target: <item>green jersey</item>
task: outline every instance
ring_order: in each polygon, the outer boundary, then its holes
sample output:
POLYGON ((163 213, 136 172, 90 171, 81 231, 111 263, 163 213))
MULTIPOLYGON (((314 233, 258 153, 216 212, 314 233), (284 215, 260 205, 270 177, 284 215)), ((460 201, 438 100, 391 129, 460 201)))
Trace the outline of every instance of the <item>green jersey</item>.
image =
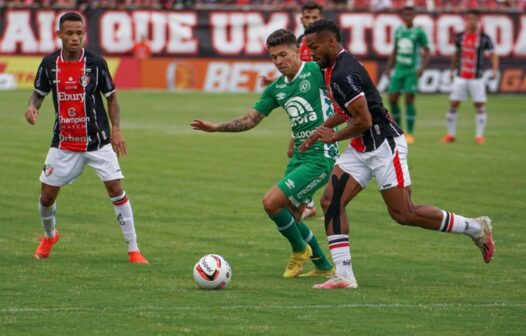
MULTIPOLYGON (((264 90, 258 102, 254 105, 254 109, 266 116, 267 116, 275 109, 280 106, 285 110, 289 118, 295 143, 294 149, 295 155, 298 155, 298 148, 312 133, 316 128, 320 126, 334 113, 332 107, 330 100, 327 95, 324 79, 319 67, 315 62, 303 62, 296 76, 290 82, 285 76, 281 76, 264 90)), ((337 145, 328 145, 318 141, 311 147, 304 152, 308 155, 324 156, 328 158, 335 159, 338 154, 337 145)))
POLYGON ((409 29, 403 26, 396 29, 395 34, 396 59, 395 66, 395 70, 407 70, 411 69, 415 70, 419 64, 420 60, 419 54, 420 48, 428 48, 428 41, 425 32, 419 27, 413 27, 409 29))

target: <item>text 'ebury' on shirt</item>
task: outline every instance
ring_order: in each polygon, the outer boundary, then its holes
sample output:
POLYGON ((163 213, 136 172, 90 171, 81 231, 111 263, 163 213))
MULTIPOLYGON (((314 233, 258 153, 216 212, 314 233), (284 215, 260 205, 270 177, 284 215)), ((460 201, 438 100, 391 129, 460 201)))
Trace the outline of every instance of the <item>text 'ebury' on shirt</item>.
POLYGON ((62 49, 44 57, 38 69, 33 89, 39 94, 45 96, 52 92, 55 111, 55 121, 51 146, 64 150, 83 152, 96 150, 109 143, 111 134, 109 119, 103 104, 101 93, 107 98, 114 93, 116 89, 109 72, 107 64, 104 59, 82 48, 81 58, 75 61, 68 61, 63 58, 62 49))

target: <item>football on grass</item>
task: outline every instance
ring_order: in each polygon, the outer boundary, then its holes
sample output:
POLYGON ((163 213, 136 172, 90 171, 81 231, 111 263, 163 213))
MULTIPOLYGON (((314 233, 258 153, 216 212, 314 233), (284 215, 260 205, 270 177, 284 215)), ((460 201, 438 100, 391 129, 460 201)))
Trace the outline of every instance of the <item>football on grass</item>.
POLYGON ((221 289, 226 287, 230 281, 232 274, 231 267, 225 259, 219 255, 215 254, 209 254, 202 257, 195 265, 193 271, 193 278, 200 289, 221 289))

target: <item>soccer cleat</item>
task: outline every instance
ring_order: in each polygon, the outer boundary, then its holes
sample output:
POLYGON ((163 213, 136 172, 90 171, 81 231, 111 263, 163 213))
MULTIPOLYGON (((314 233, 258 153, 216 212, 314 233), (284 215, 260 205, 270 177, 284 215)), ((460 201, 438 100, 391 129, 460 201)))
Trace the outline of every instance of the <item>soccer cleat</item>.
POLYGON ((283 274, 283 278, 293 278, 299 276, 302 271, 303 271, 303 267, 308 260, 312 257, 312 248, 308 245, 306 245, 306 249, 301 252, 293 252, 286 267, 285 271, 283 274))
POLYGON ((442 139, 442 143, 450 143, 455 141, 456 140, 455 136, 454 136, 450 134, 446 134, 442 139))
POLYGON ((302 215, 302 219, 310 218, 315 216, 317 212, 317 211, 316 207, 306 207, 303 212, 302 215))
POLYGON ((483 136, 476 136, 475 138, 475 142, 480 145, 484 144, 485 139, 484 138, 483 136))
POLYGON ((60 237, 59 231, 55 230, 54 231, 55 233, 53 238, 43 237, 40 239, 40 243, 38 247, 35 251, 33 257, 36 259, 43 259, 48 258, 51 252, 51 250, 54 244, 56 244, 60 237))
POLYGON ((404 133, 404 134, 407 144, 414 144, 415 142, 415 137, 408 133, 404 133))
POLYGON ((333 276, 335 273, 335 269, 333 266, 333 268, 326 270, 315 268, 310 271, 303 274, 299 275, 299 277, 323 277, 327 278, 333 276))
POLYGON ((129 262, 139 264, 150 264, 140 252, 141 251, 137 250, 135 251, 128 252, 129 262))
POLYGON ((350 278, 346 278, 339 275, 333 275, 333 276, 329 278, 326 282, 320 284, 316 284, 312 287, 318 289, 328 289, 349 288, 358 288, 358 285, 356 280, 354 277, 350 278))
POLYGON ((483 258, 486 263, 488 263, 492 260, 494 253, 495 248, 493 239, 492 230, 491 219, 486 216, 481 217, 473 219, 481 224, 481 233, 477 238, 473 238, 474 243, 478 246, 482 253, 483 258))

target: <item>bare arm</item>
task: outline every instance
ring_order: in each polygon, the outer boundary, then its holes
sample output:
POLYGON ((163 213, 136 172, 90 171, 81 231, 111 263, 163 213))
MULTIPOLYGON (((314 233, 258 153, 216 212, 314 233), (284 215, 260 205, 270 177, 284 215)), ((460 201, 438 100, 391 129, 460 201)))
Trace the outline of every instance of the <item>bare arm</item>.
POLYGON ((333 128, 345 122, 346 120, 340 113, 336 113, 336 111, 333 115, 324 122, 323 126, 330 128, 333 128))
POLYGON ((319 140, 326 143, 332 143, 346 139, 358 137, 362 135, 362 133, 372 127, 372 116, 368 108, 367 102, 364 96, 358 98, 347 106, 347 108, 352 116, 345 127, 335 132, 331 128, 320 129, 320 136, 319 140))
POLYGON ((289 158, 292 157, 294 150, 295 139, 294 137, 290 137, 292 138, 290 139, 287 151, 287 155, 289 158))
POLYGON ((492 70, 492 79, 495 79, 497 76, 498 71, 499 67, 499 60, 497 55, 495 51, 491 54, 492 70))
POLYGON ((420 66, 418 70, 417 71, 417 76, 419 77, 422 75, 428 64, 430 59, 430 49, 426 47, 421 50, 423 50, 422 55, 422 61, 420 66))
POLYGON ((25 113, 25 117, 28 122, 29 123, 33 125, 35 124, 38 117, 39 109, 41 107, 42 103, 46 96, 42 96, 35 91, 34 90, 32 94, 30 97, 28 102, 28 106, 25 113))
POLYGON ((450 75, 451 79, 453 79, 455 72, 456 66, 457 68, 458 56, 456 50, 452 55, 451 60, 450 71, 450 75))
POLYGON ((227 122, 219 123, 214 123, 203 120, 197 119, 192 122, 191 125, 194 130, 199 130, 207 132, 240 132, 249 130, 253 128, 258 125, 265 116, 261 113, 253 109, 245 115, 239 117, 227 122))
POLYGON ((111 143, 113 148, 118 157, 121 153, 124 159, 127 155, 126 143, 121 133, 120 126, 120 107, 115 93, 114 93, 107 98, 108 112, 110 119, 112 127, 111 136, 111 143))
POLYGON ((397 48, 395 44, 392 54, 389 57, 386 65, 385 74, 388 77, 390 77, 390 75, 392 68, 393 68, 397 50, 397 48))

